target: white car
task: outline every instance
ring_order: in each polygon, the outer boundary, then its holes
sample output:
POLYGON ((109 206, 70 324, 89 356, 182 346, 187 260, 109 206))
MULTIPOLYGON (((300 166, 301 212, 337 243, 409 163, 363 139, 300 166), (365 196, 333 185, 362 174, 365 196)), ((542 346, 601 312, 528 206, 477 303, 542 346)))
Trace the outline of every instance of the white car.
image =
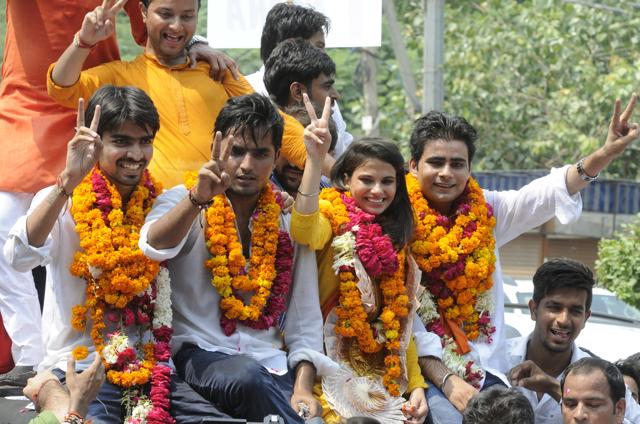
MULTIPOLYGON (((608 361, 614 361, 625 358, 640 351, 640 311, 617 298, 612 292, 601 288, 594 288, 591 310, 591 315, 576 341, 577 345, 608 361)), ((534 330, 535 322, 531 320, 528 304, 533 292, 533 284, 531 280, 518 280, 505 276, 504 280, 506 337, 508 338, 524 336, 530 334, 534 330)))

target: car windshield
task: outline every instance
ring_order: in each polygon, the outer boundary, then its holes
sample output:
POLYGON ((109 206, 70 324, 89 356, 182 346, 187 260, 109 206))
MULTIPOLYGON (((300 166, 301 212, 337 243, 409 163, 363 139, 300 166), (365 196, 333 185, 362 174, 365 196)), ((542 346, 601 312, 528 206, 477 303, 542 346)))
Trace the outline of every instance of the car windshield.
MULTIPOLYGON (((591 309, 592 313, 608 315, 618 317, 622 317, 634 320, 640 320, 640 310, 632 306, 625 303, 612 295, 594 294, 591 309)), ((516 294, 519 304, 527 304, 532 296, 532 292, 519 292, 516 294)))

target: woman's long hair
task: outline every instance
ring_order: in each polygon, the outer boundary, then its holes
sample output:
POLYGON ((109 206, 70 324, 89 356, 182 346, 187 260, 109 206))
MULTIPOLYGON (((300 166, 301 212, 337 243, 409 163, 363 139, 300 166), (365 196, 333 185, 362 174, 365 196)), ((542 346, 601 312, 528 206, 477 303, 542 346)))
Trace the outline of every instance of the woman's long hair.
POLYGON ((331 181, 338 190, 349 191, 345 182, 346 177, 350 178, 355 170, 369 159, 377 159, 391 165, 396 170, 396 191, 394 199, 386 210, 375 218, 382 227, 383 231, 391 237, 395 245, 400 248, 407 244, 412 238, 414 227, 413 215, 405 180, 405 174, 404 159, 396 145, 387 139, 369 137, 360 139, 352 143, 334 165, 331 171, 331 181))

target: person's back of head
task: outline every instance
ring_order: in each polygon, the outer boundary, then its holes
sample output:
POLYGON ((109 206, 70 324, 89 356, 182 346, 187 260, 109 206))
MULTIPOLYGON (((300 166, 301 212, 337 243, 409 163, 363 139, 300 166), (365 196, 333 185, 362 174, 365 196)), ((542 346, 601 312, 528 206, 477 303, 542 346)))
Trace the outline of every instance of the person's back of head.
MULTIPOLYGON (((330 24, 326 16, 312 8, 282 2, 277 4, 268 12, 263 29, 261 40, 260 55, 264 64, 276 46, 281 42, 289 38, 301 38, 308 40, 317 33, 328 33, 330 24)), ((324 47, 324 43, 320 47, 324 47)))
POLYGON ((264 83, 268 92, 280 107, 285 107, 289 105, 291 96, 291 86, 295 83, 301 84, 311 99, 319 103, 323 103, 324 99, 314 99, 312 95, 312 81, 323 74, 328 77, 332 77, 336 72, 335 62, 323 51, 316 48, 302 38, 286 39, 277 46, 265 62, 264 83))
POLYGON ((523 394, 516 389, 504 389, 496 388, 481 392, 470 400, 463 414, 463 424, 534 424, 534 414, 532 406, 523 394))

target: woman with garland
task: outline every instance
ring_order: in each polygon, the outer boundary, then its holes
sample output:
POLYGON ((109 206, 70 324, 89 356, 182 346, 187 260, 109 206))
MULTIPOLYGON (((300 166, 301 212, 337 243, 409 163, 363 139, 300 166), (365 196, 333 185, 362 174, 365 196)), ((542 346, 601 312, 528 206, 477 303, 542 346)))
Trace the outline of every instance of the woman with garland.
MULTIPOLYGON (((79 102, 76 132, 68 147, 66 166, 59 176, 56 184, 37 193, 29 212, 14 225, 5 249, 10 263, 19 271, 29 270, 38 265, 47 265, 47 281, 43 312, 45 358, 39 368, 50 368, 63 382, 68 357, 74 355, 80 369, 88 368, 95 354, 99 354, 106 369, 106 382, 94 402, 89 405, 89 416, 102 423, 156 423, 199 422, 208 416, 224 416, 173 374, 169 366, 172 317, 169 274, 159 263, 147 258, 138 247, 139 233, 145 218, 162 189, 146 170, 153 153, 153 139, 159 128, 159 116, 150 98, 139 88, 104 86, 93 95, 88 105, 86 119, 91 122, 90 128, 85 126, 84 101, 79 102)), ((81 422, 78 411, 69 411, 67 422, 81 422)))
POLYGON ((420 373, 411 327, 419 282, 416 278, 416 266, 407 254, 407 245, 413 232, 413 218, 404 180, 404 160, 394 143, 378 139, 366 139, 353 143, 333 166, 331 177, 335 188, 318 191, 322 164, 330 144, 327 122, 330 111, 330 99, 326 101, 322 117, 318 119, 305 93, 304 102, 312 122, 304 131, 308 157, 292 215, 292 235, 296 241, 317 250, 321 306, 323 311, 326 354, 342 365, 338 372, 323 379, 322 388, 316 387, 316 394, 322 397, 325 421, 332 424, 353 416, 369 416, 386 423, 422 423, 426 417, 427 407, 424 391, 425 383, 420 373))

